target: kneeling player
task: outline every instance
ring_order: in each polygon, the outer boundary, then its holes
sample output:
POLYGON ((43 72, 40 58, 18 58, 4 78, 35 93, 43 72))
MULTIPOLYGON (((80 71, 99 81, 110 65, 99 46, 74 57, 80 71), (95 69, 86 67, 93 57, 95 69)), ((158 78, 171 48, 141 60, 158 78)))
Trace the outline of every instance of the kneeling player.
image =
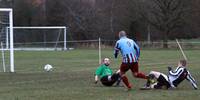
POLYGON ((192 77, 190 73, 186 68, 186 60, 180 60, 178 64, 178 67, 174 70, 173 71, 171 67, 168 67, 169 72, 168 76, 162 73, 154 71, 152 71, 149 73, 147 82, 145 87, 141 88, 142 89, 152 89, 150 88, 158 89, 162 89, 164 87, 168 89, 169 88, 176 88, 182 81, 186 79, 187 80, 191 83, 194 89, 198 89, 196 82, 193 77, 192 77), (154 80, 155 78, 157 82, 154 83, 154 80))
POLYGON ((119 69, 116 73, 113 73, 113 72, 109 66, 110 65, 110 61, 109 58, 104 58, 103 60, 103 64, 99 66, 96 70, 95 77, 95 83, 96 85, 99 79, 100 76, 100 80, 103 85, 107 86, 111 86, 116 82, 117 82, 116 85, 120 85, 119 84, 121 80, 120 73, 119 69))

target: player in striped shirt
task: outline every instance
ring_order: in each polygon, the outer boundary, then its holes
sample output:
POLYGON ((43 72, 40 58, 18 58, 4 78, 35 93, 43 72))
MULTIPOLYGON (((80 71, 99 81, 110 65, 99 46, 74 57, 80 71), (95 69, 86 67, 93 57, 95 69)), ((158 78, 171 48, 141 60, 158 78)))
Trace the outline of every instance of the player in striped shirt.
POLYGON ((119 53, 120 52, 121 52, 122 58, 122 62, 120 68, 120 72, 122 79, 122 80, 128 89, 129 90, 130 90, 132 86, 131 85, 128 80, 128 79, 125 74, 129 69, 131 70, 134 77, 146 79, 146 78, 145 74, 144 74, 140 72, 139 73, 139 68, 138 64, 140 53, 140 49, 138 45, 131 39, 127 38, 126 32, 124 31, 120 31, 119 34, 119 38, 120 38, 116 43, 114 53, 115 58, 117 58, 117 57, 119 53))
POLYGON ((189 70, 186 69, 186 60, 180 60, 178 64, 178 67, 174 70, 173 71, 171 67, 168 67, 169 73, 168 71, 168 76, 162 73, 154 71, 152 71, 149 73, 147 82, 145 87, 141 89, 153 88, 158 89, 162 89, 164 87, 168 89, 169 88, 176 88, 182 81, 186 79, 187 80, 191 83, 194 89, 198 89, 197 84, 195 80, 190 73, 189 70), (152 84, 152 80, 155 79, 158 81, 156 83, 152 84))

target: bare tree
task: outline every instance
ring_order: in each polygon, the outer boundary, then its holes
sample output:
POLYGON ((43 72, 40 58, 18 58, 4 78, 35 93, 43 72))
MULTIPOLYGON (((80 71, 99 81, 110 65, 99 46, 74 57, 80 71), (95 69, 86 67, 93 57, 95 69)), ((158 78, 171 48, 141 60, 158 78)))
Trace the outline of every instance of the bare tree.
MULTIPOLYGON (((100 36, 105 39, 113 40, 117 38, 116 33, 121 30, 124 30, 128 32, 130 37, 139 40, 143 40, 146 38, 147 28, 148 25, 155 26, 155 28, 152 27, 151 31, 160 31, 164 34, 152 34, 152 38, 161 39, 165 42, 165 47, 167 47, 167 42, 168 38, 175 36, 174 32, 183 32, 187 31, 187 33, 194 31, 194 33, 198 33, 199 27, 199 19, 198 17, 199 13, 198 4, 199 0, 192 0, 196 6, 191 5, 187 3, 192 9, 196 9, 195 13, 191 12, 191 17, 188 13, 186 18, 184 13, 187 13, 184 3, 190 1, 186 0, 14 0, 14 14, 15 25, 64 25, 70 28, 70 39, 95 39, 100 36), (190 27, 187 27, 184 22, 187 21, 190 25, 190 27), (183 25, 185 27, 184 30, 178 28, 183 25), (144 12, 143 16, 139 15, 144 12)), ((2 0, 1 6, 6 5, 4 0, 2 0)))
POLYGON ((152 0, 151 6, 153 6, 153 7, 149 13, 143 17, 148 20, 149 23, 153 25, 156 29, 160 30, 163 34, 163 38, 162 36, 163 42, 163 46, 164 48, 168 48, 168 43, 167 45, 168 39, 168 37, 173 30, 182 26, 184 22, 183 18, 185 14, 185 9, 184 0, 152 0))

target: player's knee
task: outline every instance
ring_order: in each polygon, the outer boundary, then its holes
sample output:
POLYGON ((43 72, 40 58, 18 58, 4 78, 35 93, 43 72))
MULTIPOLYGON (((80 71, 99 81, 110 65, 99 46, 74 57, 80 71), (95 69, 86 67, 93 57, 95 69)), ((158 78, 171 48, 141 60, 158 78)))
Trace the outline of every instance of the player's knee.
POLYGON ((136 72, 132 74, 134 75, 132 76, 137 77, 138 75, 138 73, 136 72))
POLYGON ((125 74, 121 74, 121 77, 125 77, 125 74))
POLYGON ((156 71, 152 71, 148 74, 151 75, 151 74, 154 75, 157 79, 159 77, 161 73, 156 71))
POLYGON ((150 74, 153 74, 157 72, 155 71, 150 71, 149 75, 150 74))
POLYGON ((111 80, 119 80, 117 79, 121 76, 120 75, 115 73, 116 74, 113 74, 111 78, 113 79, 111 80))
POLYGON ((121 74, 119 73, 122 71, 118 70, 116 72, 117 74, 121 74))

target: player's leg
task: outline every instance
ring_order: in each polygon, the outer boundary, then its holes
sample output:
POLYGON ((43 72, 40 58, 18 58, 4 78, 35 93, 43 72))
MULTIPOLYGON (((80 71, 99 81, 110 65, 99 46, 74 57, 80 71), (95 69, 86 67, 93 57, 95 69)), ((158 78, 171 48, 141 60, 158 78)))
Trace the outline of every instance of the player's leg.
POLYGON ((116 82, 121 76, 120 77, 120 73, 115 73, 111 76, 111 80, 116 82))
POLYGON ((119 73, 115 73, 111 76, 106 77, 108 78, 108 79, 106 83, 107 85, 111 86, 115 83, 117 82, 117 84, 119 84, 118 81, 120 82, 122 80, 119 80, 120 76, 120 74, 119 73))
POLYGON ((164 85, 167 89, 166 85, 167 87, 166 82, 166 80, 161 74, 157 80, 157 84, 153 86, 152 87, 152 88, 157 89, 162 89, 164 85))
POLYGON ((146 75, 144 73, 140 72, 139 71, 139 67, 138 62, 133 62, 135 63, 131 63, 131 70, 134 77, 138 78, 147 79, 146 75))
POLYGON ((115 71, 117 81, 116 82, 116 86, 119 86, 121 82, 122 78, 121 80, 120 70, 119 69, 116 73, 115 71))
POLYGON ((162 73, 161 73, 157 80, 162 86, 161 88, 163 88, 164 85, 164 89, 165 88, 167 89, 171 87, 170 82, 169 84, 169 80, 167 76, 168 75, 166 75, 162 73))
POLYGON ((147 81, 144 87, 140 88, 143 89, 147 89, 154 88, 154 86, 159 87, 160 85, 160 83, 158 82, 155 83, 155 79, 156 80, 160 77, 161 73, 160 72, 152 71, 147 75, 147 81))
POLYGON ((164 74, 156 71, 151 71, 148 76, 148 80, 147 83, 149 80, 153 80, 154 78, 158 81, 157 82, 156 84, 149 83, 151 84, 151 88, 159 89, 163 89, 162 88, 164 85, 167 89, 168 87, 169 89, 170 85, 168 81, 168 77, 164 74))
POLYGON ((108 86, 112 86, 117 80, 118 82, 118 80, 120 77, 120 72, 117 72, 112 75, 109 75, 102 77, 100 81, 101 81, 103 85, 108 86))
POLYGON ((154 78, 158 79, 159 77, 162 73, 155 71, 150 71, 149 75, 148 73, 149 78, 154 78))
POLYGON ((111 77, 111 79, 114 85, 115 82, 117 87, 118 85, 119 87, 119 85, 121 81, 121 77, 119 69, 118 71, 114 73, 111 77))
POLYGON ((123 63, 122 63, 120 67, 120 72, 121 78, 123 82, 129 90, 130 88, 131 90, 131 85, 128 80, 128 79, 125 74, 127 70, 128 71, 129 70, 129 66, 127 64, 123 63))
POLYGON ((113 84, 112 79, 111 81, 111 76, 105 76, 103 77, 102 77, 100 81, 101 81, 101 83, 105 86, 112 86, 113 84))

